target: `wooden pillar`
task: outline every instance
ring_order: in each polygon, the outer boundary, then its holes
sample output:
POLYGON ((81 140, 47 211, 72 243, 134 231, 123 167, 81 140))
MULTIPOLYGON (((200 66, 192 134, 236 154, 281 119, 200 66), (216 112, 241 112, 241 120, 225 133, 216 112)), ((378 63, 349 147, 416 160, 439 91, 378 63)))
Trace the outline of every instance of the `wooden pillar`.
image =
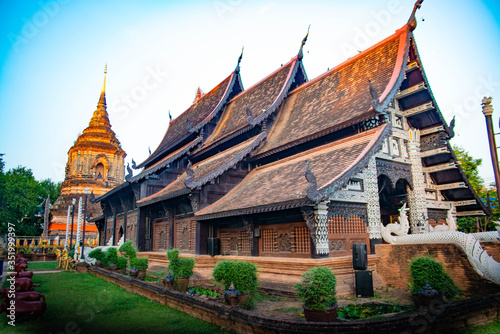
POLYGON ((200 255, 204 255, 208 254, 208 243, 209 225, 206 223, 201 222, 197 221, 196 224, 196 245, 195 254, 200 255))

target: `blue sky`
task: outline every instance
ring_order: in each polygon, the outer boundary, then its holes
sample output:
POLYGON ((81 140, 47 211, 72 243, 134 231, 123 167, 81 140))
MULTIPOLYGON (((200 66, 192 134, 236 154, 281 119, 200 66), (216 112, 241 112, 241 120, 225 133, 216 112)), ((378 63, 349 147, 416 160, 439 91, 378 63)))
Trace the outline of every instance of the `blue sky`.
MULTIPOLYGON (((97 103, 102 85, 104 64, 108 63, 107 90, 108 111, 112 126, 128 155, 125 161, 143 161, 148 155, 148 146, 153 151, 161 140, 168 126, 168 111, 175 117, 190 106, 198 86, 207 92, 232 72, 243 45, 245 49, 241 69, 243 84, 248 88, 296 55, 309 23, 312 27, 305 49, 304 63, 309 79, 313 78, 388 36, 406 23, 415 2, 406 0, 310 1, 213 0, 207 1, 139 1, 55 0, 25 1, 3 0, 0 4, 0 151, 8 169, 21 165, 32 168, 37 179, 63 180, 68 151, 79 134, 87 126, 97 103)), ((499 0, 479 1, 426 0, 417 14, 418 26, 414 33, 426 73, 438 104, 448 122, 456 115, 456 136, 451 142, 465 148, 475 157, 483 158, 482 176, 488 183, 493 182, 484 118, 481 112, 480 100, 484 95, 493 96, 494 122, 497 132, 500 109, 500 6, 499 0)))

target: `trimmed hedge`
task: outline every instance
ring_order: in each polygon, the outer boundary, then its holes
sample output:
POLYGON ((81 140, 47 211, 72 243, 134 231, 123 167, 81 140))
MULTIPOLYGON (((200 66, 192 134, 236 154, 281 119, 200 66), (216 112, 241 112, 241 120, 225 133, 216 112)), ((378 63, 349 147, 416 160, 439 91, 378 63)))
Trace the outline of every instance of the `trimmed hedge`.
POLYGON ((336 278, 333 272, 328 267, 315 267, 310 269, 302 275, 302 281, 295 284, 294 287, 297 292, 297 296, 303 301, 305 306, 310 310, 325 311, 337 303, 336 292, 336 278))
POLYGON ((181 259, 179 258, 180 250, 178 249, 172 249, 167 251, 167 258, 169 261, 168 269, 174 278, 190 278, 193 274, 193 269, 196 261, 192 258, 185 258, 181 259))
POLYGON ((453 299, 458 294, 462 293, 459 287, 454 282, 452 278, 443 270, 443 266, 433 258, 426 256, 414 258, 410 263, 410 271, 412 283, 412 292, 416 293, 425 285, 426 281, 443 296, 449 299, 453 299))
POLYGON ((242 293, 254 293, 258 286, 258 281, 257 268, 255 264, 249 262, 224 260, 216 264, 213 270, 213 277, 218 282, 223 282, 226 290, 227 290, 232 282, 236 289, 242 293))

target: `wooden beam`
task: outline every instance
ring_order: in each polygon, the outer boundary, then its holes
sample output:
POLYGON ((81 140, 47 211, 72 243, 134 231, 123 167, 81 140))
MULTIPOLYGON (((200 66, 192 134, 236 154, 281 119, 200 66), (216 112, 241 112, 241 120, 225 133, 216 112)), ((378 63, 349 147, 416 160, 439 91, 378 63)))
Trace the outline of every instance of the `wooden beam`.
POLYGON ((431 150, 421 152, 421 158, 427 157, 439 154, 447 153, 451 153, 450 152, 447 147, 441 147, 443 148, 439 148, 431 150))
POLYGON ((421 135, 422 136, 434 133, 436 132, 445 131, 444 125, 440 125, 442 126, 437 126, 429 128, 419 130, 421 135))
POLYGON ((445 170, 454 169, 458 167, 454 162, 449 163, 441 164, 437 165, 428 167, 424 167, 423 170, 424 172, 431 173, 445 170))
POLYGON ((483 215, 484 217, 485 213, 483 211, 479 210, 475 211, 468 211, 458 212, 455 214, 459 217, 470 216, 476 216, 483 215))
POLYGON ((472 200, 457 201, 453 202, 454 206, 464 206, 477 204, 477 201, 474 199, 472 200))
POLYGON ((446 190, 464 188, 468 188, 465 182, 454 182, 456 183, 443 184, 439 185, 429 184, 426 185, 426 189, 433 190, 441 190, 439 191, 446 190))
POLYGON ((403 116, 408 117, 430 110, 435 109, 434 105, 433 105, 432 101, 431 101, 410 109, 404 110, 402 112, 403 116))
POLYGON ((406 66, 406 70, 404 71, 409 72, 410 72, 414 70, 419 68, 419 66, 417 62, 415 61, 413 62, 412 62, 406 66))
POLYGON ((427 90, 427 87, 426 87, 424 82, 422 82, 418 84, 408 88, 408 89, 401 91, 398 92, 395 97, 396 99, 400 99, 407 96, 414 94, 423 90, 427 90))
POLYGON ((446 201, 441 201, 431 200, 427 199, 427 208, 436 209, 441 209, 446 210, 450 209, 450 202, 446 201))

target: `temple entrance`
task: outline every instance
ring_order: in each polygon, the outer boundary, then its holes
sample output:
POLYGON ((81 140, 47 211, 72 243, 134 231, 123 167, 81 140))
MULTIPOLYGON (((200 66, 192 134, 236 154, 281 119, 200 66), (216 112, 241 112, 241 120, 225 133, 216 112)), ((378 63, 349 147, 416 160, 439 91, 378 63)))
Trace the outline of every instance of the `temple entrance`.
POLYGON ((389 177, 382 175, 378 177, 378 185, 380 209, 381 219, 384 226, 388 224, 398 222, 399 210, 408 200, 407 187, 409 187, 409 183, 404 179, 399 179, 394 187, 389 177))

